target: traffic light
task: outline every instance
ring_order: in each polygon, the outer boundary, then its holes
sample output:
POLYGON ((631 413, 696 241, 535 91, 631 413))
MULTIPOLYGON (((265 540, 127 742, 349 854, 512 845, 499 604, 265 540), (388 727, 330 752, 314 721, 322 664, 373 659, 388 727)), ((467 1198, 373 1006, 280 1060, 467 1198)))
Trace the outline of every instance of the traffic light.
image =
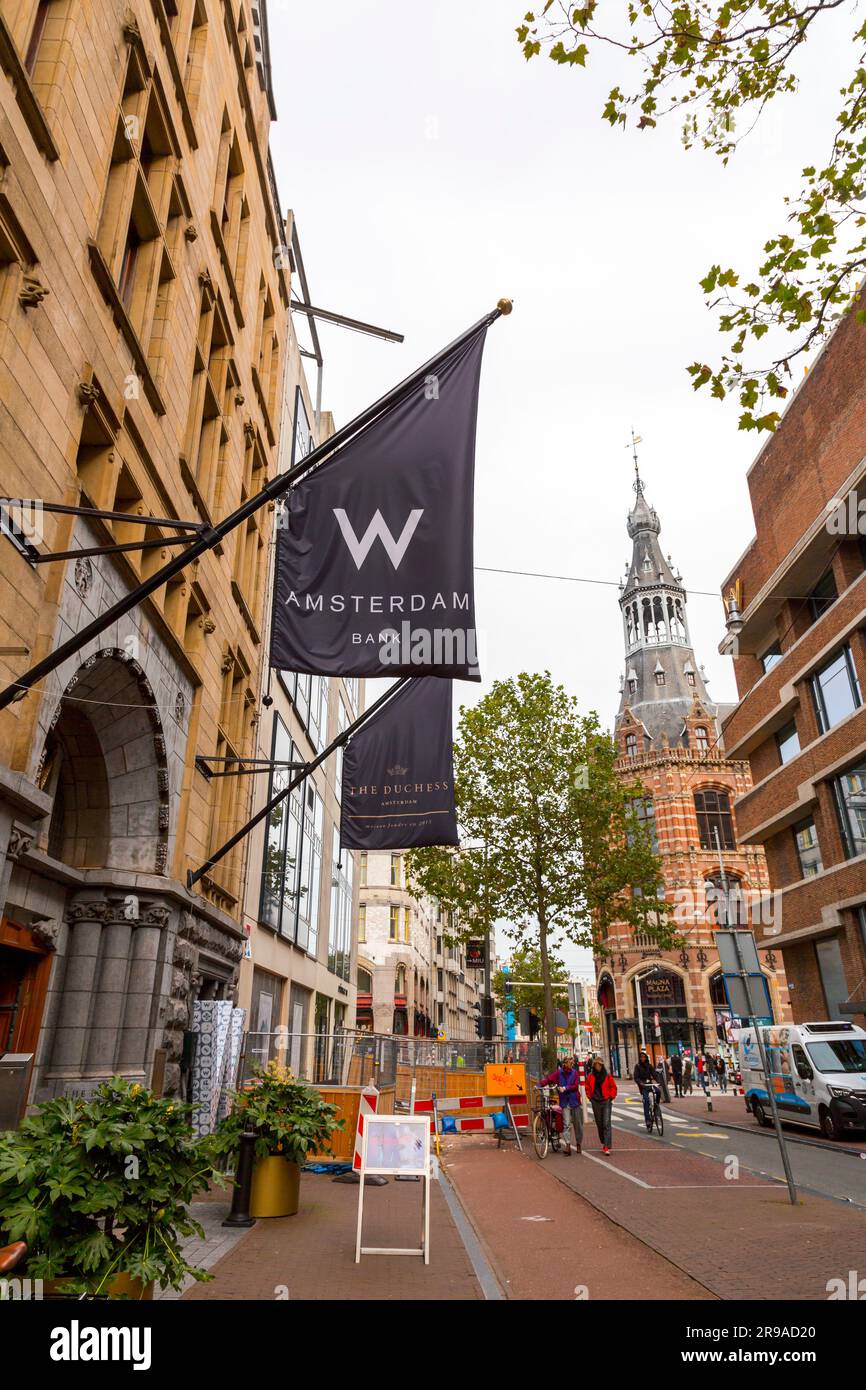
POLYGON ((494 1001, 491 995, 485 995, 483 1001, 483 1006, 481 1018, 482 1026, 482 1031, 480 1035, 486 1040, 492 1040, 495 1033, 495 1018, 494 1001))
POLYGON ((475 1020, 475 1029, 477 1038, 481 1039, 484 1037, 483 1026, 484 1026, 482 1008, 481 1003, 477 1002, 472 1005, 473 1011, 477 1012, 477 1016, 475 1020))
POLYGON ((541 1027, 540 1021, 537 1014, 534 1010, 530 1010, 529 1017, 529 1027, 528 1029, 530 1040, 534 1040, 539 1034, 541 1027))

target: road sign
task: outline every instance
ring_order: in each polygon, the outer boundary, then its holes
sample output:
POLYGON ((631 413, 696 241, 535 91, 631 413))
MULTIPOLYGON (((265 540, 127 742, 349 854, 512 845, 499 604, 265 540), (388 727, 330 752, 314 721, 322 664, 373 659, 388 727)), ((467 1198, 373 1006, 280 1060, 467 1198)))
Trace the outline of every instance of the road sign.
POLYGON ((437 1042, 447 1042, 447 1031, 443 1028, 437 1028, 437 1042))
POLYGON ((484 969, 486 962, 485 942, 478 940, 469 940, 466 945, 466 968, 471 969, 484 969))
POLYGON ((526 1072, 525 1063, 495 1063, 485 1065, 485 1081, 484 1086, 485 1094, 492 1096, 509 1096, 526 1095, 527 1091, 526 1072))

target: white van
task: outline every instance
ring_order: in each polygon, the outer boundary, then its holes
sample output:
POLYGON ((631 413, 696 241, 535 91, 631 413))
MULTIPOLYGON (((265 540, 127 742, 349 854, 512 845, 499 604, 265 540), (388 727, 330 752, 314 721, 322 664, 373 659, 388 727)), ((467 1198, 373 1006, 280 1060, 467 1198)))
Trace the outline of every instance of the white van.
MULTIPOLYGON (((839 1138, 847 1130, 866 1130, 866 1032, 853 1023, 833 1021, 781 1026, 764 1026, 761 1031, 767 1056, 770 1078, 780 1118, 819 1128, 827 1139, 839 1138)), ((772 1115, 756 1036, 756 1028, 741 1029, 737 1038, 739 1057, 747 1108, 761 1124, 772 1125, 772 1115)))

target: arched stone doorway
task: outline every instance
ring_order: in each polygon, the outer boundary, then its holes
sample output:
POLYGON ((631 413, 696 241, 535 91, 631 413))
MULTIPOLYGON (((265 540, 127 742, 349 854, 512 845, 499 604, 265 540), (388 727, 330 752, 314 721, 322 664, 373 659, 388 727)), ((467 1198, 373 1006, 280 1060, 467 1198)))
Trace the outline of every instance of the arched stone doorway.
POLYGON ((36 783, 54 799, 44 847, 51 856, 75 868, 105 868, 164 874, 167 868, 170 822, 169 779, 165 738, 154 692, 140 664, 120 649, 107 649, 91 656, 68 684, 54 714, 37 771, 36 783))

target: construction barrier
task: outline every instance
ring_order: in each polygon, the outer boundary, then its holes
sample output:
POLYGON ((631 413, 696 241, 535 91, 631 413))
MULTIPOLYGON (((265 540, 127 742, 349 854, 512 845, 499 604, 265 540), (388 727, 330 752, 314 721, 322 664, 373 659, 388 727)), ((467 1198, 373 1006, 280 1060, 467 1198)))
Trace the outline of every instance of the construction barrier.
POLYGON ((379 1098, 379 1092, 373 1087, 368 1087, 363 1090, 360 1095, 354 1150, 352 1166, 354 1171, 360 1171, 362 1164, 362 1139, 365 1115, 377 1113, 379 1098))
POLYGON ((377 1098, 374 1113, 394 1113, 395 1105, 394 1088, 355 1087, 320 1086, 317 1089, 323 1101, 334 1106, 337 1112, 337 1117, 343 1121, 342 1127, 334 1131, 327 1143, 317 1153, 308 1155, 308 1162, 352 1162, 354 1157, 358 1118, 364 1096, 374 1094, 377 1098))
POLYGON ((514 1130, 528 1130, 531 1122, 526 1095, 521 1094, 509 1097, 469 1096, 442 1098, 435 1096, 428 1099, 415 1099, 413 1114, 430 1114, 431 1133, 437 1138, 438 1122, 440 1115, 447 1114, 454 1118, 457 1133, 464 1133, 496 1130, 492 1115, 505 1111, 514 1130), (520 1113, 515 1113, 514 1107, 520 1107, 520 1113))

